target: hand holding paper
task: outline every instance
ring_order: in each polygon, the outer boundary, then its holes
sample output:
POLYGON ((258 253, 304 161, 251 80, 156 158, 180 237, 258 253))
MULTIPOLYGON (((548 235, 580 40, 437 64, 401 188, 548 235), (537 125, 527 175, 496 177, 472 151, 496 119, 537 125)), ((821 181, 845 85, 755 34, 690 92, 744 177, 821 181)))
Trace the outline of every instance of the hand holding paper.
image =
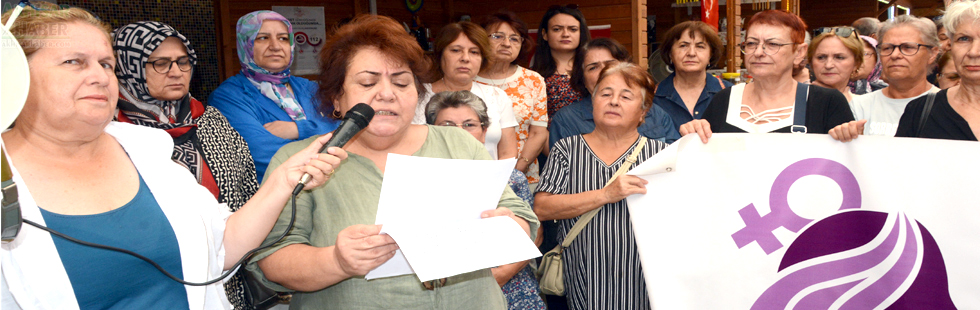
POLYGON ((370 279, 416 273, 421 281, 433 280, 538 257, 540 253, 529 237, 529 227, 526 221, 517 217, 508 209, 496 207, 515 163, 515 159, 496 161, 439 159, 389 154, 377 214, 377 224, 384 224, 381 232, 390 235, 400 248, 391 259, 367 273, 366 278, 370 279), (460 176, 480 176, 463 178, 466 182, 461 182, 460 176))

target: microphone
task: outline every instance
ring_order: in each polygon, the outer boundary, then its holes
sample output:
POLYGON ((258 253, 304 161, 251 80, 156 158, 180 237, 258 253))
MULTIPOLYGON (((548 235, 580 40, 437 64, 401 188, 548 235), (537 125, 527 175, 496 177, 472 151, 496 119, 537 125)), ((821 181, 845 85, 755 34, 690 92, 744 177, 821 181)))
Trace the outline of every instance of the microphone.
MULTIPOLYGON (((333 133, 333 135, 319 151, 321 153, 326 153, 329 147, 342 147, 355 135, 368 126, 373 117, 375 112, 373 108, 364 103, 358 103, 346 112, 343 120, 338 127, 333 133)), ((298 194, 305 186, 312 176, 308 173, 303 175, 294 190, 293 195, 298 194)))

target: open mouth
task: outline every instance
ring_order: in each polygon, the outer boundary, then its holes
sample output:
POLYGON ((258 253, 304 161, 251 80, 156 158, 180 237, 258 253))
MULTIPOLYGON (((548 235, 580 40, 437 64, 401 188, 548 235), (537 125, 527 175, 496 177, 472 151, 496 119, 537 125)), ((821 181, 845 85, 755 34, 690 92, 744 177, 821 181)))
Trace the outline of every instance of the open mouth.
POLYGON ((376 111, 375 114, 377 116, 397 116, 397 113, 391 112, 393 111, 380 110, 378 111, 376 111))

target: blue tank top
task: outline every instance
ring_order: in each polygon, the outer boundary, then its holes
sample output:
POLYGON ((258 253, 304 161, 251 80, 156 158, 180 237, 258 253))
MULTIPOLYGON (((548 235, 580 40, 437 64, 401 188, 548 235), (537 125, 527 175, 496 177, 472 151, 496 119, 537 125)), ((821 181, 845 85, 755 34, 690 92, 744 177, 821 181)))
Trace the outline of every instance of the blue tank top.
MULTIPOLYGON (((53 240, 74 291, 80 309, 189 309, 186 291, 183 285, 168 278, 148 263, 127 254, 80 245, 52 235, 53 240)), ((42 216, 48 227, 80 240, 126 249, 152 259, 178 278, 183 278, 179 248, 173 228, 140 175, 140 186, 137 194, 131 201, 119 208, 104 213, 88 215, 61 215, 41 209, 42 216)))

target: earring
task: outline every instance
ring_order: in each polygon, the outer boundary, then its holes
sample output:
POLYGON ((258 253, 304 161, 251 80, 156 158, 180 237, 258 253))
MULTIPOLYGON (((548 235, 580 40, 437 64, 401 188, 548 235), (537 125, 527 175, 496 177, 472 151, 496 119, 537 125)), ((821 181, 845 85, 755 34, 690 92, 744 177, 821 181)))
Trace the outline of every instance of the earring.
POLYGON ((673 71, 671 64, 665 64, 665 65, 667 72, 672 73, 674 73, 674 69, 673 71))
POLYGON ((341 119, 342 117, 342 116, 339 111, 340 110, 334 109, 331 114, 332 117, 336 119, 341 119))

